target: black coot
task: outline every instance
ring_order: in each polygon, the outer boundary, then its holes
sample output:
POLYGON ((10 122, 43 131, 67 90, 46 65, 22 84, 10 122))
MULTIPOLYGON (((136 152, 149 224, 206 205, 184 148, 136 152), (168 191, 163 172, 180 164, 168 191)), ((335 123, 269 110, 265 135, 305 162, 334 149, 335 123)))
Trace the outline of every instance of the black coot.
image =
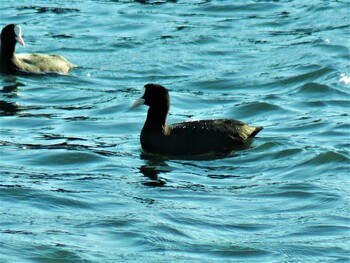
POLYGON ((140 139, 142 147, 146 152, 157 154, 173 156, 187 156, 207 154, 227 154, 242 146, 248 139, 252 138, 260 132, 263 128, 250 126, 238 120, 227 119, 204 120, 183 122, 170 125, 166 124, 167 115, 170 107, 170 100, 168 90, 164 87, 158 84, 146 84, 143 96, 134 103, 133 108, 143 104, 149 106, 147 118, 141 133, 140 139))

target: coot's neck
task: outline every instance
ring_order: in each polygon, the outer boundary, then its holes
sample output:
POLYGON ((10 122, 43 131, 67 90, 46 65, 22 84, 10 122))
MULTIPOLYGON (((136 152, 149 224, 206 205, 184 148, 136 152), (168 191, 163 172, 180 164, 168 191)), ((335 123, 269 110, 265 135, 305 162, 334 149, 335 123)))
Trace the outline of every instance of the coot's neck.
POLYGON ((144 125, 143 130, 144 132, 149 131, 155 132, 159 132, 163 133, 166 126, 166 120, 169 108, 165 107, 150 107, 148 111, 146 121, 144 125))
POLYGON ((1 38, 1 47, 0 58, 2 62, 6 62, 11 60, 15 55, 16 40, 10 41, 5 41, 5 39, 1 38))

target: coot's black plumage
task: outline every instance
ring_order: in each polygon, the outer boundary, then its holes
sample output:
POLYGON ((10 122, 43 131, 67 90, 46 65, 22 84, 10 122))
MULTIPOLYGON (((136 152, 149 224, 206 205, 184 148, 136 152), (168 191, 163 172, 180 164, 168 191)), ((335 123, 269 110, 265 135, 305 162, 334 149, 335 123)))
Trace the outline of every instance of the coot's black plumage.
POLYGON ((167 116, 170 106, 170 100, 168 90, 164 87, 158 84, 146 84, 144 95, 134 103, 133 108, 143 104, 149 106, 147 118, 141 133, 140 139, 142 147, 146 152, 165 155, 176 156, 183 156, 209 154, 228 154, 241 146, 250 138, 252 138, 261 131, 264 127, 252 127, 238 120, 228 119, 204 120, 183 122, 170 125, 166 125, 167 116))
POLYGON ((22 38, 22 31, 20 26, 15 24, 9 24, 2 29, 1 36, 0 63, 0 69, 2 72, 14 74, 19 73, 54 73, 63 74, 67 75, 74 66, 68 60, 61 56, 57 55, 35 54, 16 54, 16 42, 23 46, 25 46, 24 42, 22 38))

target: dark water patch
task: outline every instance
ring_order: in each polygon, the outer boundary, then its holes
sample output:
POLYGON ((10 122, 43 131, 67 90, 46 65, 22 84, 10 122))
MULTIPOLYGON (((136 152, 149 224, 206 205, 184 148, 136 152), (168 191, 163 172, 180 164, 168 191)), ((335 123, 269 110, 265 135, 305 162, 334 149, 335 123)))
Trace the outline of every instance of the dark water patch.
MULTIPOLYGON (((143 183, 143 184, 147 186, 158 187, 166 186, 167 180, 159 176, 159 174, 165 173, 170 171, 168 166, 164 165, 164 166, 156 164, 152 164, 146 165, 144 165, 139 168, 139 170, 146 178, 150 179, 143 183)), ((164 162, 161 163, 165 164, 164 162)))
POLYGON ((160 5, 168 3, 175 3, 178 1, 176 0, 162 0, 164 1, 156 0, 135 0, 133 1, 139 3, 143 4, 158 5, 160 5))
POLYGON ((276 159, 275 160, 279 159, 292 158, 294 156, 300 156, 300 155, 303 151, 302 149, 296 148, 297 149, 293 149, 277 150, 275 153, 271 154, 271 157, 276 159))
POLYGON ((104 217, 100 219, 95 221, 93 220, 88 220, 88 219, 84 222, 80 223, 76 226, 82 229, 90 228, 99 228, 108 226, 113 228, 116 233, 118 228, 121 231, 126 230, 124 231, 130 230, 139 224, 142 223, 142 218, 141 218, 136 214, 132 212, 129 213, 125 214, 117 216, 118 215, 111 217, 113 216, 106 217, 105 215, 104 217))
POLYGON ((118 49, 133 49, 138 47, 138 46, 143 44, 142 42, 138 42, 131 38, 127 38, 125 37, 121 39, 120 39, 111 45, 114 47, 118 49))
POLYGON ((262 144, 261 144, 255 149, 262 152, 264 152, 268 150, 273 149, 277 147, 284 147, 284 145, 285 144, 281 143, 275 141, 273 142, 266 142, 262 144))
POLYGON ((234 109, 234 114, 235 118, 242 119, 250 118, 253 116, 259 116, 259 118, 263 118, 263 116, 269 116, 279 112, 279 114, 288 115, 292 114, 293 113, 289 110, 284 108, 278 105, 275 105, 271 103, 261 102, 250 102, 246 103, 243 103, 239 105, 236 105, 234 109))
MULTIPOLYGON (((55 116, 54 114, 46 113, 42 113, 39 111, 44 110, 45 110, 45 107, 41 105, 26 105, 22 104, 21 96, 17 93, 13 93, 12 94, 13 90, 9 91, 2 90, 5 92, 4 95, 4 100, 0 100, 0 116, 9 116, 32 117, 45 117, 49 118, 55 116), (39 112, 36 114, 30 112, 32 112, 39 112)), ((13 86, 6 86, 9 87, 14 87, 17 89, 17 85, 13 86)), ((4 89, 6 88, 5 86, 4 89)))
POLYGON ((37 247, 32 251, 23 251, 23 255, 24 259, 27 259, 36 262, 46 262, 63 261, 70 262, 68 261, 83 262, 92 262, 79 255, 81 253, 78 253, 69 248, 69 246, 64 244, 58 243, 53 243, 49 246, 44 245, 40 245, 37 247))
POLYGON ((314 153, 306 158, 298 164, 293 167, 287 172, 284 174, 289 178, 298 178, 301 176, 311 179, 312 178, 323 176, 337 176, 345 173, 349 168, 347 164, 349 161, 349 157, 346 157, 345 154, 331 151, 326 152, 314 154, 314 153))
POLYGON ((201 35, 197 35, 194 39, 190 40, 188 44, 205 45, 207 45, 217 43, 217 42, 216 38, 212 36, 205 35, 199 34, 201 35))
POLYGON ((60 110, 65 110, 69 111, 78 110, 88 110, 93 109, 96 107, 93 105, 82 105, 66 106, 62 105, 60 106, 54 106, 53 108, 60 110))
MULTIPOLYGON (((19 230, 3 229, 5 230, 0 230, 0 233, 3 235, 11 234, 14 235, 19 236, 17 235, 21 236, 19 235, 26 235, 35 236, 38 234, 29 231, 23 230, 19 230)), ((6 239, 6 237, 3 238, 6 239)))
POLYGON ((8 102, 1 100, 0 101, 0 116, 7 116, 16 115, 20 112, 24 110, 24 108, 15 103, 8 102))
POLYGON ((70 121, 96 121, 99 119, 95 118, 91 118, 86 116, 76 116, 72 117, 68 117, 64 118, 65 120, 70 121))
MULTIPOLYGON (((314 96, 315 95, 326 94, 327 92, 327 95, 332 91, 334 90, 330 87, 329 86, 316 83, 307 83, 303 85, 298 92, 298 93, 307 93, 314 96)), ((306 95, 308 94, 304 94, 306 95)))
POLYGON ((306 29, 292 30, 279 30, 271 31, 269 34, 274 37, 283 36, 294 36, 301 37, 308 36, 312 34, 313 29, 309 28, 309 29, 304 28, 306 29))
POLYGON ((69 38, 73 38, 74 36, 75 35, 63 34, 52 34, 51 36, 54 38, 58 38, 62 39, 69 38))
POLYGON ((309 100, 318 100, 318 101, 322 99, 322 101, 329 100, 336 98, 342 98, 347 96, 347 93, 346 93, 335 88, 330 86, 317 83, 306 83, 293 92, 294 93, 290 95, 305 97, 303 98, 309 98, 309 100))
MULTIPOLYGON (((99 155, 92 153, 78 151, 74 149, 72 149, 68 152, 60 150, 51 151, 47 153, 43 156, 39 156, 31 161, 27 160, 32 164, 43 166, 72 166, 86 164, 92 165, 97 162, 101 162, 104 159, 101 154, 99 155)), ((58 149, 62 148, 62 144, 57 147, 58 149)))
POLYGON ((217 242, 211 245, 207 244, 203 244, 197 247, 197 246, 192 248, 192 250, 190 246, 189 252, 196 254, 204 254, 208 256, 213 257, 218 259, 227 260, 234 258, 239 259, 246 259, 247 256, 251 259, 256 258, 264 259, 266 260, 272 257, 272 254, 267 250, 256 248, 253 246, 238 246, 233 243, 231 244, 220 244, 218 240, 217 242))
MULTIPOLYGON (((166 235, 170 236, 174 239, 181 239, 185 241, 191 239, 193 239, 189 234, 182 230, 176 227, 178 226, 170 224, 167 222, 165 223, 161 223, 156 227, 150 228, 153 230, 157 232, 159 231, 164 233, 166 235)), ((175 245, 175 242, 174 243, 175 245)))
POLYGON ((231 174, 208 174, 207 176, 214 179, 228 179, 235 178, 239 178, 239 176, 231 174))
POLYGON ((1 93, 4 93, 4 96, 8 98, 15 98, 19 97, 18 92, 19 87, 22 87, 27 86, 21 82, 16 82, 15 84, 5 85, 4 85, 2 90, 0 90, 1 93))
MULTIPOLYGON (((327 103, 325 101, 321 100, 311 100, 311 97, 309 101, 300 101, 295 105, 298 106, 301 108, 317 109, 321 109, 326 107, 327 103)), ((302 117, 300 117, 299 120, 306 119, 310 118, 311 117, 304 116, 302 117)), ((314 116, 317 117, 319 116, 314 116)))
POLYGON ((40 6, 21 6, 16 8, 19 10, 34 10, 38 13, 45 13, 49 12, 57 14, 64 14, 74 12, 78 12, 81 10, 74 8, 66 8, 58 7, 40 6))

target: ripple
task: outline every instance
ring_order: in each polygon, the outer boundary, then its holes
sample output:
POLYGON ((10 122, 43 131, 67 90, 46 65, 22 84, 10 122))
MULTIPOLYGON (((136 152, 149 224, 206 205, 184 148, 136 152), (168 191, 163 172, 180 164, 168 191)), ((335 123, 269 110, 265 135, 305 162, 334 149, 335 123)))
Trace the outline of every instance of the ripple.
POLYGON ((67 151, 61 151, 63 152, 56 151, 56 153, 51 152, 51 153, 46 154, 46 156, 41 156, 32 161, 33 164, 33 162, 38 165, 49 166, 62 166, 60 165, 69 166, 74 166, 80 164, 87 164, 91 165, 98 162, 101 162, 105 159, 100 156, 95 154, 83 152, 73 151, 65 152, 67 151))
MULTIPOLYGON (((2 185, 1 189, 3 201, 7 203, 14 200, 31 203, 34 207, 42 209, 54 209, 58 208, 65 209, 69 210, 69 207, 75 207, 81 209, 85 209, 91 207, 91 204, 82 201, 67 194, 65 195, 66 191, 62 194, 58 194, 57 190, 50 194, 49 192, 36 189, 32 189, 24 187, 3 187, 2 185)), ((59 193, 63 193, 60 190, 59 193)))
POLYGON ((332 67, 323 67, 319 68, 318 66, 318 68, 309 72, 286 78, 282 80, 278 80, 272 83, 267 84, 270 86, 279 86, 277 87, 293 85, 300 83, 315 81, 335 71, 332 67))
POLYGON ((318 83, 306 83, 296 90, 294 95, 299 96, 301 96, 305 98, 309 98, 312 100, 317 100, 324 99, 324 98, 326 94, 327 100, 330 100, 336 98, 344 98, 347 94, 334 88, 327 85, 323 85, 318 83))
POLYGON ((327 165, 327 166, 331 165, 335 163, 349 163, 350 159, 350 158, 338 153, 331 151, 327 151, 329 152, 321 153, 311 159, 304 162, 303 165, 313 165, 311 166, 317 165, 315 166, 322 165, 327 165))
POLYGON ((99 1, 91 0, 47 1, 43 4, 23 1, 2 1, 1 20, 4 24, 15 23, 24 24, 28 50, 17 45, 17 52, 52 53, 63 55, 79 66, 69 76, 37 75, 10 76, 0 73, 0 104, 1 250, 4 262, 62 262, 232 262, 321 262, 346 261, 349 257, 348 238, 349 109, 349 87, 346 83, 349 70, 348 26, 348 7, 346 1, 241 1, 111 0, 99 1), (250 124, 265 126, 264 131, 244 149, 224 158, 201 158, 193 160, 172 159, 141 153, 139 135, 147 109, 126 112, 146 82, 157 82, 171 89, 172 99, 169 123, 196 118, 237 118, 250 124))
POLYGON ((242 119, 250 118, 255 115, 259 116, 260 119, 264 116, 269 116, 277 113, 286 115, 291 114, 290 110, 285 109, 281 106, 270 103, 264 102, 251 102, 247 103, 244 103, 236 106, 234 110, 234 114, 235 118, 242 119))

